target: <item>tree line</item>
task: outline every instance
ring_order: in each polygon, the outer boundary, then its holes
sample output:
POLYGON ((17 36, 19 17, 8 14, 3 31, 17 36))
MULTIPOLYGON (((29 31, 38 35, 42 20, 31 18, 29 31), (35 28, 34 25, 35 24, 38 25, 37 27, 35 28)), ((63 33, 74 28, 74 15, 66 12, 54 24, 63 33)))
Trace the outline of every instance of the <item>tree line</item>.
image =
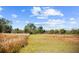
POLYGON ((14 29, 12 28, 11 21, 8 20, 4 18, 0 18, 0 33, 25 33, 36 34, 40 33, 39 34, 43 33, 54 34, 79 34, 79 29, 66 30, 64 29, 58 29, 52 30, 54 29, 50 30, 44 30, 42 26, 37 27, 32 23, 28 23, 30 24, 25 25, 24 29, 22 30, 18 28, 14 29))

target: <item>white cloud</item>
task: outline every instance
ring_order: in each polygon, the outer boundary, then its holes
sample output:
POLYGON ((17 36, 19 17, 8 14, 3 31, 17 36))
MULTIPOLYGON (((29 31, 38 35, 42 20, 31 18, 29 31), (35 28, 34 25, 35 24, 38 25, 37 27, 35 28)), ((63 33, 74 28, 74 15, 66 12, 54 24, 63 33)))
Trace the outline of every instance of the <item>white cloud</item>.
POLYGON ((39 24, 42 25, 40 24, 47 25, 60 25, 66 23, 66 21, 62 19, 49 19, 48 21, 44 22, 37 22, 34 24, 39 24))
POLYGON ((13 19, 14 18, 17 18, 19 16, 15 14, 12 14, 13 19))
POLYGON ((20 23, 20 20, 17 20, 14 22, 19 23, 20 23))
POLYGON ((23 9, 22 8, 21 12, 25 12, 27 10, 23 9))
POLYGON ((0 7, 0 11, 4 10, 2 9, 4 8, 0 7))
POLYGON ((42 27, 46 30, 56 29, 60 29, 65 28, 65 25, 46 25, 42 27))
POLYGON ((40 14, 41 10, 41 8, 39 7, 33 7, 32 12, 32 14, 36 16, 40 14))
POLYGON ((65 24, 66 22, 66 21, 62 19, 49 19, 48 21, 42 22, 35 22, 34 24, 38 26, 42 25, 44 28, 44 29, 48 30, 53 29, 58 29, 65 28, 64 22, 65 24))
POLYGON ((37 19, 47 19, 49 17, 43 16, 38 16, 37 19))
POLYGON ((51 8, 48 9, 44 11, 44 15, 50 16, 48 15, 57 16, 64 16, 64 14, 57 10, 53 9, 49 9, 51 8))
POLYGON ((44 7, 40 8, 42 7, 33 7, 32 10, 32 15, 38 17, 36 18, 40 19, 38 18, 43 19, 46 17, 48 18, 48 16, 64 16, 64 14, 60 11, 52 8, 46 7, 48 8, 44 7))
POLYGON ((60 19, 50 19, 45 23, 55 25, 60 24, 64 24, 66 22, 64 20, 60 19))
POLYGON ((0 18, 3 18, 3 15, 0 15, 0 18))
POLYGON ((70 24, 77 24, 77 22, 75 21, 71 21, 70 24))
POLYGON ((48 23, 44 22, 34 22, 34 24, 39 25, 44 25, 48 23))
POLYGON ((70 20, 69 23, 72 24, 77 24, 77 23, 76 19, 72 17, 73 18, 68 19, 70 20))
POLYGON ((26 24, 31 22, 29 22, 29 21, 25 21, 26 24))
POLYGON ((48 30, 53 29, 62 29, 63 28, 67 29, 76 28, 74 27, 78 26, 78 22, 76 20, 74 21, 75 20, 68 21, 67 19, 67 21, 63 19, 48 19, 48 21, 42 22, 35 22, 34 24, 38 26, 40 26, 40 25, 44 27, 44 29, 48 30))
POLYGON ((72 17, 71 19, 70 17, 70 21, 74 21, 76 19, 72 17))

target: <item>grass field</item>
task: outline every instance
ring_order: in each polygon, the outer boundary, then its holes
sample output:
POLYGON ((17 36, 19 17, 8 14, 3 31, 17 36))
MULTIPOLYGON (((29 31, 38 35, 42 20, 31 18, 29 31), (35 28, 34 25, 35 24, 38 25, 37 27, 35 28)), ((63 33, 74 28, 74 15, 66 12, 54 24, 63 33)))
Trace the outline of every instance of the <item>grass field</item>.
POLYGON ((24 34, 6 34, 8 33, 4 34, 5 33, 1 34, 0 35, 0 52, 11 52, 26 53, 45 53, 60 52, 77 52, 78 54, 79 50, 79 36, 77 35, 72 35, 64 34, 66 35, 62 34, 30 34, 32 35, 24 34))
POLYGON ((21 53, 25 52, 24 53, 28 52, 27 53, 31 52, 29 53, 36 53, 34 52, 38 53, 36 52, 40 53, 44 53, 43 52, 47 53, 51 52, 49 53, 56 52, 79 52, 79 36, 77 35, 60 35, 54 34, 56 35, 52 34, 37 34, 35 35, 30 35, 28 39, 28 45, 21 49, 19 52, 21 53))

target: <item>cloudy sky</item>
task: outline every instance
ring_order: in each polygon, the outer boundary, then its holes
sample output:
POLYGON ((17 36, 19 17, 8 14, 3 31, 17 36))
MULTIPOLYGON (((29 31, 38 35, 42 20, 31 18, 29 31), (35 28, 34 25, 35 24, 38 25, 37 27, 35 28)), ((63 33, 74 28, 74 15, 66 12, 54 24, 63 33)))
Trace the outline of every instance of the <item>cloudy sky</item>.
POLYGON ((79 28, 79 7, 77 6, 0 6, 0 18, 5 18, 13 22, 12 23, 13 28, 18 28, 23 29, 25 25, 27 25, 29 23, 34 23, 37 27, 42 26, 43 26, 43 28, 47 30, 54 29, 59 29, 63 28, 66 29, 79 28))

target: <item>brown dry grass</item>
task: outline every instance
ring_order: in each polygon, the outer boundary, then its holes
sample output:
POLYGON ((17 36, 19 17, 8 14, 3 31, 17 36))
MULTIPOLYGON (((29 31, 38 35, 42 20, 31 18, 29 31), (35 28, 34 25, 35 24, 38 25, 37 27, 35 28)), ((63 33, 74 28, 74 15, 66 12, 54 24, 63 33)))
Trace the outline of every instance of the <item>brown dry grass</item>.
POLYGON ((4 33, 0 33, 0 52, 16 52, 22 47, 27 44, 27 39, 29 35, 27 34, 9 34, 5 33, 4 35, 4 33))

